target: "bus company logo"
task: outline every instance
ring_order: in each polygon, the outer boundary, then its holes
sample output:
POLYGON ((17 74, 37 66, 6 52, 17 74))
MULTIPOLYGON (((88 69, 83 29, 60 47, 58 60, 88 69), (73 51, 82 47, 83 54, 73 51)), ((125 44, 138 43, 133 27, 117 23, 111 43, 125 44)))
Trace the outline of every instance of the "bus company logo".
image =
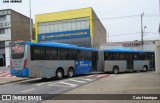
POLYGON ((43 40, 46 38, 44 34, 42 37, 42 41, 43 40))
POLYGON ((11 100, 11 95, 2 95, 2 100, 11 100))
POLYGON ((3 0, 3 3, 22 3, 22 0, 3 0))

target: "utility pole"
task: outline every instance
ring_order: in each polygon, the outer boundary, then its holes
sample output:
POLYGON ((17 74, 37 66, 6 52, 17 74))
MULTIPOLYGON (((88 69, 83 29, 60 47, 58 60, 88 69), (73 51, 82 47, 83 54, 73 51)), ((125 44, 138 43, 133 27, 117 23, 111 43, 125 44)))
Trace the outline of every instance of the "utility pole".
POLYGON ((159 1, 159 15, 160 13, 160 0, 159 1))
POLYGON ((30 16, 30 40, 32 43, 32 25, 31 12, 31 0, 29 0, 29 4, 30 16))
POLYGON ((141 15, 141 39, 142 51, 143 49, 143 43, 144 45, 143 36, 143 21, 144 11, 141 15))
MULTIPOLYGON (((159 41, 160 39, 160 22, 159 25, 159 31, 158 29, 159 35, 159 41)), ((159 1, 159 17, 160 15, 160 0, 159 1)))
POLYGON ((109 31, 108 33, 108 43, 109 41, 109 31))

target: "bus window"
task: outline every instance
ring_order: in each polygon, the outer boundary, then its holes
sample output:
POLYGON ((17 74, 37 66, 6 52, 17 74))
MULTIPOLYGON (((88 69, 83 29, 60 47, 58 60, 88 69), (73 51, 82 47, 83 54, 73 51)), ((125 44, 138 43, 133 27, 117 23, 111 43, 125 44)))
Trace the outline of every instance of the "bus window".
POLYGON ((134 60, 144 60, 144 53, 134 53, 134 60))
POLYGON ((119 53, 112 53, 112 60, 119 60, 119 53))
POLYGON ((31 46, 31 60, 45 60, 45 47, 39 46, 31 46))
POLYGON ((58 51, 58 59, 61 60, 67 60, 67 49, 65 49, 59 48, 58 51))
POLYGON ((13 59, 20 59, 24 57, 25 47, 25 43, 16 43, 18 44, 13 44, 11 47, 11 55, 13 59))
POLYGON ((126 54, 124 53, 119 53, 119 59, 122 60, 126 60, 126 54))
POLYGON ((68 49, 68 60, 76 60, 77 58, 77 51, 72 49, 68 49))
POLYGON ((78 54, 78 59, 81 60, 91 60, 91 51, 79 50, 77 56, 78 54))
POLYGON ((105 53, 105 60, 112 60, 112 53, 105 53))
POLYGON ((46 47, 46 57, 45 55, 46 59, 47 60, 57 60, 57 48, 50 47, 46 47))

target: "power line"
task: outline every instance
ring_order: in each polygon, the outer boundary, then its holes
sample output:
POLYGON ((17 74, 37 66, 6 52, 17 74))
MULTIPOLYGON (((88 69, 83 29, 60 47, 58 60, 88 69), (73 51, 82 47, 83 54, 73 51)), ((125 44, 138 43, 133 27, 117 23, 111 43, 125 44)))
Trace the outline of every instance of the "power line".
POLYGON ((127 35, 140 33, 142 32, 134 32, 136 33, 130 33, 124 34, 112 35, 107 37, 117 36, 126 35, 127 35))
MULTIPOLYGON (((139 15, 129 15, 131 16, 127 16, 115 17, 105 18, 91 19, 87 19, 90 20, 106 20, 119 19, 126 19, 133 18, 137 17, 136 18, 141 16, 139 15)), ((144 16, 149 17, 160 17, 160 15, 158 14, 144 14, 144 16)), ((11 22, 13 23, 17 23, 21 22, 24 23, 28 23, 29 25, 29 21, 27 21, 19 20, 21 21, 15 20, 11 22)), ((79 20, 82 21, 88 21, 86 20, 79 20)), ((59 24, 63 24, 61 23, 56 23, 59 24)), ((70 23, 68 21, 65 22, 70 23)), ((62 21, 63 21, 63 20, 62 19, 62 21)), ((71 20, 71 22, 72 22, 72 21, 71 20)))

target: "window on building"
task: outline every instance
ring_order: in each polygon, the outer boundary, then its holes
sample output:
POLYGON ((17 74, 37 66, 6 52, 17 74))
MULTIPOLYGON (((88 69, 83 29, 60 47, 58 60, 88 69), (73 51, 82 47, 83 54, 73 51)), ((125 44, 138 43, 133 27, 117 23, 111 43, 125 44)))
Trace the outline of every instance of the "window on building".
POLYGON ((86 21, 81 21, 81 29, 86 29, 86 21))
POLYGON ((68 31, 68 27, 67 22, 66 22, 62 24, 62 28, 64 29, 61 30, 65 31, 68 31))
POLYGON ((6 21, 6 15, 2 15, 4 16, 0 16, 0 21, 6 21))
POLYGON ((54 28, 55 28, 53 23, 51 21, 50 28, 50 32, 54 32, 55 31, 54 28))
POLYGON ((45 29, 46 29, 45 33, 50 33, 51 32, 50 29, 50 23, 45 23, 45 29))
POLYGON ((0 29, 0 34, 5 34, 5 29, 0 29))
POLYGON ((71 31, 76 30, 89 29, 89 18, 87 17, 85 18, 72 19, 66 20, 56 21, 41 23, 38 24, 38 30, 39 34, 48 33, 54 32, 58 32, 71 31))
POLYGON ((72 21, 71 28, 71 30, 76 30, 77 27, 76 22, 72 21))
POLYGON ((71 31, 72 29, 71 28, 72 26, 71 21, 68 21, 67 26, 67 31, 71 31))
POLYGON ((58 22, 55 22, 55 30, 54 28, 55 31, 53 32, 59 32, 59 27, 58 22))

